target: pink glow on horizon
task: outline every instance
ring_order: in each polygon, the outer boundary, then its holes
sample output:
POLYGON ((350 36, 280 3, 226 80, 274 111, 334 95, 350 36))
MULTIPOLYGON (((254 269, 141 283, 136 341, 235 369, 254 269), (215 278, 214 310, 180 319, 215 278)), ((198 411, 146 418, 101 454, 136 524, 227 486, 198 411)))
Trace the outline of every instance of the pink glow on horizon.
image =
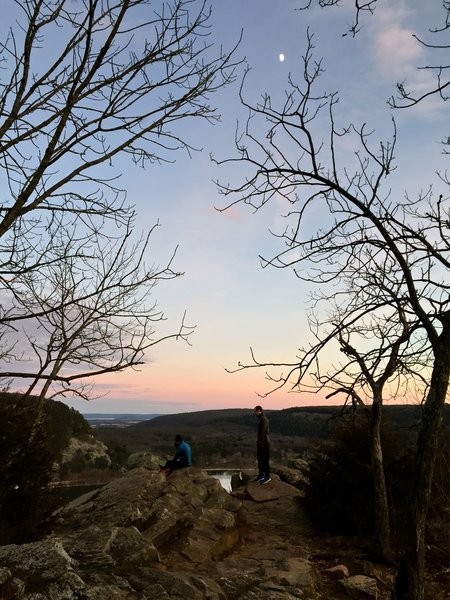
POLYGON ((213 409, 240 408, 252 408, 257 404, 261 404, 267 408, 280 409, 296 406, 306 406, 326 404, 339 404, 339 398, 327 403, 323 395, 291 392, 286 388, 272 393, 265 397, 260 396, 271 390, 270 382, 265 380, 262 371, 253 370, 232 374, 227 373, 223 370, 209 377, 200 372, 184 370, 170 376, 161 377, 161 373, 152 373, 155 365, 150 365, 140 372, 127 372, 106 376, 97 380, 95 388, 97 395, 105 394, 104 397, 94 399, 90 401, 69 401, 65 402, 84 413, 106 412, 169 413, 189 412, 213 409))

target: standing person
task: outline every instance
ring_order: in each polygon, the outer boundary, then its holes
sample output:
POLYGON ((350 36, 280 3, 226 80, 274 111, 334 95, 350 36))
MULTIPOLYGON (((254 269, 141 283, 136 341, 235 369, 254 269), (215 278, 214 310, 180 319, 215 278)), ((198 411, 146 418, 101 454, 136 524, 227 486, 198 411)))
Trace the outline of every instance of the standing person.
POLYGON ((259 405, 254 408, 254 413, 258 419, 257 442, 257 453, 258 469, 259 473, 255 481, 261 484, 266 484, 271 481, 270 472, 270 451, 269 428, 269 420, 264 414, 262 407, 259 405))
POLYGON ((175 437, 175 446, 176 450, 173 458, 167 461, 164 465, 160 465, 161 470, 165 471, 168 474, 174 470, 187 467, 191 465, 191 448, 189 444, 182 439, 181 435, 177 434, 175 437))

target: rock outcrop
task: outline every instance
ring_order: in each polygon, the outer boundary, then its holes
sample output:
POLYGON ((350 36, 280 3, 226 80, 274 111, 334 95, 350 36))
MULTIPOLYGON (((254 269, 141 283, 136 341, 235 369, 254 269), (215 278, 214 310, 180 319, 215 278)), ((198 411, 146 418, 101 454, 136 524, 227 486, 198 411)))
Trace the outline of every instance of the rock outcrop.
POLYGON ((62 450, 59 462, 62 466, 67 465, 69 467, 75 463, 81 464, 84 468, 95 467, 100 462, 105 469, 112 463, 105 444, 91 436, 84 439, 73 437, 70 438, 66 447, 62 450))
POLYGON ((380 598, 377 580, 355 573, 353 579, 344 571, 343 578, 327 577, 320 573, 331 567, 313 560, 307 540, 308 526, 299 506, 299 490, 282 481, 276 474, 268 485, 262 486, 251 481, 254 474, 245 474, 235 482, 233 494, 228 494, 216 479, 195 468, 182 469, 168 476, 139 466, 99 489, 81 497, 59 510, 52 534, 38 542, 0 547, 0 587, 3 600, 316 600, 324 598, 380 598))
POLYGON ((195 564, 207 561, 214 561, 230 552, 240 542, 241 503, 225 492, 218 481, 195 469, 187 469, 174 473, 167 478, 158 472, 138 467, 101 488, 81 497, 61 509, 58 513, 53 534, 44 540, 19 546, 13 545, 0 547, 1 580, 4 592, 3 598, 43 600, 82 599, 143 599, 147 598, 194 599, 208 598, 221 600, 227 597, 213 580, 195 573, 195 564), (185 571, 180 567, 186 562, 192 567, 185 571), (174 562, 178 565, 176 571, 168 570, 174 562))
POLYGON ((166 461, 161 458, 161 457, 149 452, 142 451, 130 454, 127 460, 127 469, 133 469, 139 467, 144 467, 150 470, 157 470, 160 464, 166 461))

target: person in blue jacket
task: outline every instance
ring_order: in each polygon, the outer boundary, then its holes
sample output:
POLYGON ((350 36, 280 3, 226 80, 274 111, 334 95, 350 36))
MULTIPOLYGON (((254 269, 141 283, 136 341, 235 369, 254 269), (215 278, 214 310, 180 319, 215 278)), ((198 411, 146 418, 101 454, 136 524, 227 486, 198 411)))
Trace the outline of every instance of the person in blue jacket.
POLYGON ((167 474, 173 471, 173 470, 187 467, 191 465, 191 448, 189 444, 185 441, 182 438, 178 433, 175 437, 175 446, 176 450, 173 458, 167 461, 166 461, 165 465, 160 465, 161 470, 167 473, 167 474))

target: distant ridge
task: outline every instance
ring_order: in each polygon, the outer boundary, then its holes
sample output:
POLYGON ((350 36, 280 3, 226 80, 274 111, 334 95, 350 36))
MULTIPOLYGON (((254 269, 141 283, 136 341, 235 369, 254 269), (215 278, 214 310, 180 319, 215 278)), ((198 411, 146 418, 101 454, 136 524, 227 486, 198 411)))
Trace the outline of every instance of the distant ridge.
POLYGON ((181 427, 184 431, 193 429, 218 430, 224 433, 231 431, 236 432, 237 428, 247 430, 249 426, 253 425, 255 421, 252 409, 244 408, 233 408, 231 409, 217 409, 157 416, 150 420, 140 422, 133 426, 136 429, 159 429, 173 431, 181 427))
MULTIPOLYGON (((230 460, 233 465, 243 466, 246 459, 254 461, 254 449, 257 423, 252 408, 232 408, 230 409, 218 409, 156 416, 140 415, 146 419, 135 421, 93 421, 97 437, 109 445, 119 444, 130 452, 151 451, 162 456, 169 456, 173 454, 173 441, 176 433, 191 443, 198 464, 221 464, 221 460, 230 460)), ((300 455, 321 441, 329 440, 336 426, 341 422, 342 406, 322 406, 295 407, 279 410, 266 410, 270 423, 270 435, 275 459, 277 451, 281 461, 284 453, 294 451, 300 455)), ((422 407, 409 405, 387 405, 383 413, 385 423, 394 433, 398 432, 402 439, 402 445, 406 447, 413 445, 420 427, 422 407)), ((444 423, 450 430, 450 406, 446 405, 444 412, 444 423)))
MULTIPOLYGON (((255 417, 251 408, 233 408, 231 409, 219 409, 154 416, 148 415, 148 419, 142 419, 130 425, 131 429, 142 431, 156 430, 173 433, 192 433, 196 431, 220 435, 235 434, 239 435, 255 428, 255 417)), ((265 411, 270 419, 271 432, 286 435, 296 436, 315 435, 321 437, 328 437, 329 426, 342 412, 342 406, 324 406, 293 407, 281 410, 269 409, 265 411)), ((422 407, 418 405, 386 405, 383 410, 386 420, 396 427, 417 430, 420 423, 422 407)), ((450 422, 450 406, 446 405, 444 411, 444 423, 448 426, 450 422)))
MULTIPOLYGON (((199 435, 217 439, 224 436, 248 436, 255 429, 256 423, 252 408, 231 408, 229 409, 218 409, 162 415, 154 414, 115 414, 98 414, 94 413, 83 415, 89 424, 97 429, 118 429, 127 430, 130 436, 136 436, 144 441, 148 435, 157 434, 171 440, 176 433, 186 436, 199 435)), ((270 420, 270 429, 272 434, 284 436, 328 438, 333 427, 342 413, 342 406, 323 406, 293 407, 281 410, 269 409, 265 410, 270 420)), ((409 436, 414 436, 420 428, 422 407, 418 405, 386 405, 383 410, 385 422, 395 429, 407 431, 409 436)), ((450 405, 444 407, 444 426, 450 427, 450 405)), ((363 409, 357 409, 361 415, 363 409)))

